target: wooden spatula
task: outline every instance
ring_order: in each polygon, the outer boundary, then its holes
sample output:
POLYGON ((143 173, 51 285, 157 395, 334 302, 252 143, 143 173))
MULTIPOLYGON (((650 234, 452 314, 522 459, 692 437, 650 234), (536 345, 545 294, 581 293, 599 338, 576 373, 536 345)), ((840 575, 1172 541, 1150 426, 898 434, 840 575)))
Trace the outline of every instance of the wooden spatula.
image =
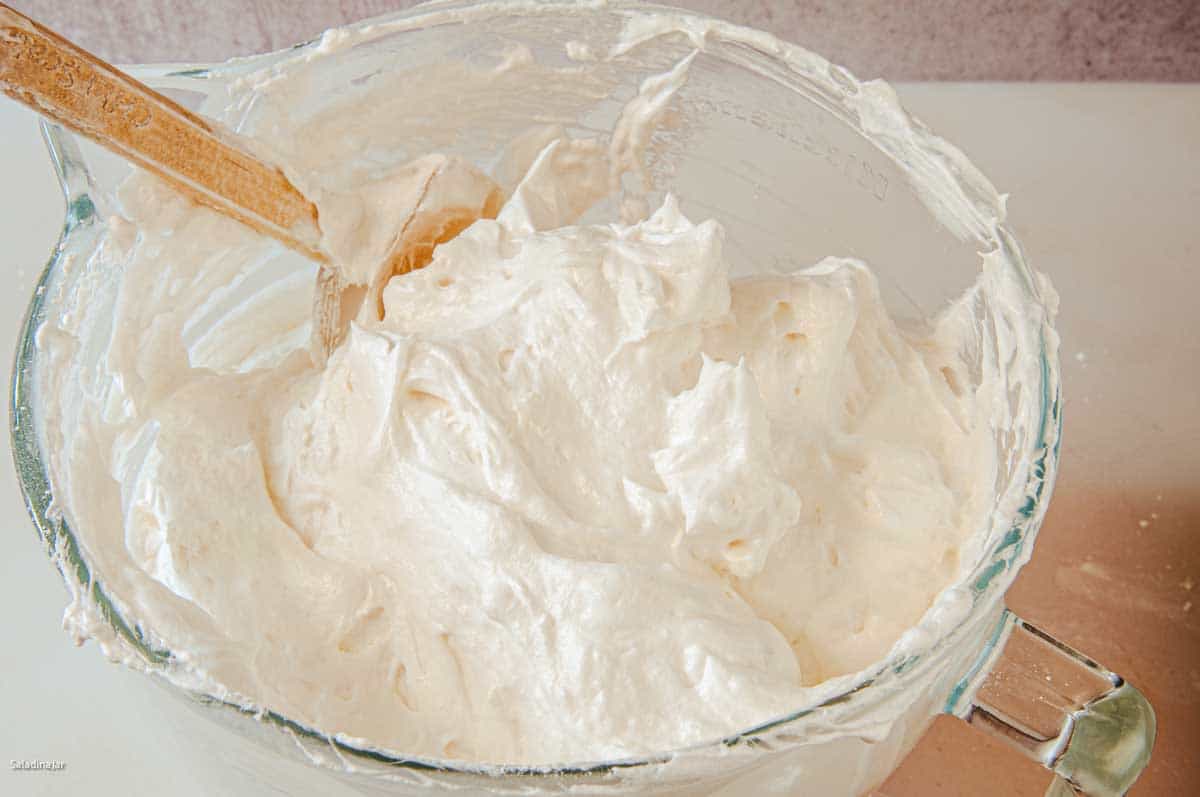
POLYGON ((0 2, 0 90, 44 115, 87 137, 162 178, 195 201, 242 222, 321 263, 329 259, 318 247, 320 234, 315 206, 293 186, 278 167, 262 162, 237 143, 236 136, 215 126, 0 2))
MULTIPOLYGON (((223 130, 0 2, 0 91, 162 178, 195 201, 242 222, 320 263, 314 294, 313 354, 321 364, 344 336, 348 323, 372 286, 348 284, 322 247, 317 207, 292 184, 278 167, 261 161, 230 131, 223 130)), ((377 272, 385 277, 425 266, 432 249, 481 216, 494 217, 499 207, 500 192, 481 181, 480 195, 469 206, 425 209, 419 201, 405 218, 382 220, 396 225, 393 247, 381 260, 377 272)), ((434 172, 425 186, 427 193, 439 178, 472 169, 455 159, 448 170, 434 172)))
POLYGON ((262 162, 244 147, 233 133, 223 130, 0 2, 0 91, 166 180, 190 198, 274 238, 321 264, 314 300, 314 353, 322 363, 339 341, 344 329, 343 294, 349 290, 319 245, 320 233, 317 209, 276 166, 262 162))

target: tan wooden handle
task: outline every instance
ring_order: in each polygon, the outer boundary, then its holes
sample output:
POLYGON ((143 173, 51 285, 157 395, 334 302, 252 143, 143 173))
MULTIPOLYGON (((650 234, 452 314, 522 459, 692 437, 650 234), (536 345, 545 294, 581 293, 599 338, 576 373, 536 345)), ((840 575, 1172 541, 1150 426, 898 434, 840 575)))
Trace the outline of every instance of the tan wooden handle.
POLYGON ((318 248, 319 232, 316 207, 294 187, 278 167, 266 164, 232 142, 232 133, 221 134, 202 118, 24 16, 0 2, 0 91, 163 178, 194 200, 234 218, 323 263, 328 259, 318 248))

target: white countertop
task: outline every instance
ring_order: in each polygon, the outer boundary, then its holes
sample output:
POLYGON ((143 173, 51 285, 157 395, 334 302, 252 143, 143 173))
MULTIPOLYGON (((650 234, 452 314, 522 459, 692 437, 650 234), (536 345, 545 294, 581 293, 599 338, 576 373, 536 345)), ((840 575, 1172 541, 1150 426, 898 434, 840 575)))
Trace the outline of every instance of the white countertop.
MULTIPOLYGON (((1125 674, 1147 691, 1159 712, 1161 735, 1154 762, 1134 795, 1200 793, 1200 765, 1190 751, 1200 748, 1200 609, 1191 610, 1191 585, 1200 580, 1200 269, 1200 85, 919 84, 901 87, 904 102, 933 128, 962 147, 1010 198, 1010 216, 1030 260, 1054 280, 1061 294, 1066 430, 1058 492, 1034 562, 1014 590, 1014 606, 1125 674), (1069 577, 1078 551, 1091 545, 1102 534, 1119 570, 1107 590, 1083 596, 1069 577), (1094 505, 1098 494, 1135 518, 1155 516, 1148 528, 1071 522, 1057 507, 1094 505), (1160 624, 1163 645, 1119 644, 1120 638, 1142 633, 1147 622, 1160 624), (1153 618, 1118 602, 1143 589, 1153 618), (1035 583, 1015 603, 1017 590, 1036 576, 1035 583), (1142 580, 1120 581, 1127 568, 1142 580)), ((60 627, 66 593, 25 513, 7 453, 0 464, 0 519, 7 546, 0 562, 0 604, 6 608, 7 628, 0 669, 0 794, 142 794, 165 788, 178 797, 227 791, 250 794, 278 793, 268 786, 253 786, 236 765, 209 757, 186 721, 160 711, 143 678, 107 663, 92 645, 76 650, 60 627), (12 758, 65 761, 61 772, 12 772, 12 758)), ((58 237, 63 205, 33 114, 0 97, 0 270, 11 282, 0 294, 0 358, 7 368, 32 286, 58 237)), ((881 791, 889 796, 968 790, 967 781, 939 771, 936 790, 924 770, 951 756, 927 744, 881 791)), ((972 792, 980 797, 1013 794, 1013 780, 1003 779, 972 792)), ((972 732, 938 725, 939 738, 972 732)))

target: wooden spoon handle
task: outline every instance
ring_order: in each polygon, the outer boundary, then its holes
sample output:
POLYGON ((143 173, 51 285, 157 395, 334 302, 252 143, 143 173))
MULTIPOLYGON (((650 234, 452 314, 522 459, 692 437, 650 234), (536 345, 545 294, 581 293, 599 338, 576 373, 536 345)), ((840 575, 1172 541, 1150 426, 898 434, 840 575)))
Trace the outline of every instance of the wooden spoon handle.
POLYGON ((319 232, 316 207, 293 186, 278 167, 266 164, 232 142, 233 134, 222 134, 203 119, 0 2, 0 91, 161 177, 194 200, 241 221, 316 260, 326 262, 327 258, 318 248, 319 232))

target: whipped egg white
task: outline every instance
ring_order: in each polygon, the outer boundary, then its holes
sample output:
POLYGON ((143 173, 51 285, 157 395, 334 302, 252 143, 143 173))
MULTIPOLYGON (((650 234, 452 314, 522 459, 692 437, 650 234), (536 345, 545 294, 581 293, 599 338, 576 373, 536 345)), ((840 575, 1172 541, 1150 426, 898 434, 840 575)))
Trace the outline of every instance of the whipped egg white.
MULTIPOLYGON (((170 652, 174 678, 233 702, 267 708, 304 725, 406 754, 460 760, 530 764, 621 758, 709 741, 782 715, 829 678, 859 671, 883 657, 960 572, 960 552, 991 506, 994 438, 957 359, 959 327, 952 318, 903 329, 887 313, 871 270, 859 261, 831 257, 794 273, 732 278, 720 223, 687 218, 670 194, 653 210, 638 199, 620 202, 622 220, 584 224, 580 217, 619 189, 688 63, 682 62, 632 100, 611 143, 574 137, 555 125, 536 128, 514 145, 490 176, 475 167, 452 170, 463 184, 443 196, 504 194, 495 218, 480 219, 432 251, 424 269, 380 278, 356 252, 383 247, 347 172, 337 192, 334 171, 304 185, 372 292, 340 347, 318 366, 307 349, 312 268, 274 274, 275 246, 140 174, 129 179, 99 257, 110 289, 79 293, 68 312, 43 327, 50 469, 59 501, 106 590, 155 645, 170 652)), ((96 618, 79 616, 77 633, 95 633, 96 618)))

